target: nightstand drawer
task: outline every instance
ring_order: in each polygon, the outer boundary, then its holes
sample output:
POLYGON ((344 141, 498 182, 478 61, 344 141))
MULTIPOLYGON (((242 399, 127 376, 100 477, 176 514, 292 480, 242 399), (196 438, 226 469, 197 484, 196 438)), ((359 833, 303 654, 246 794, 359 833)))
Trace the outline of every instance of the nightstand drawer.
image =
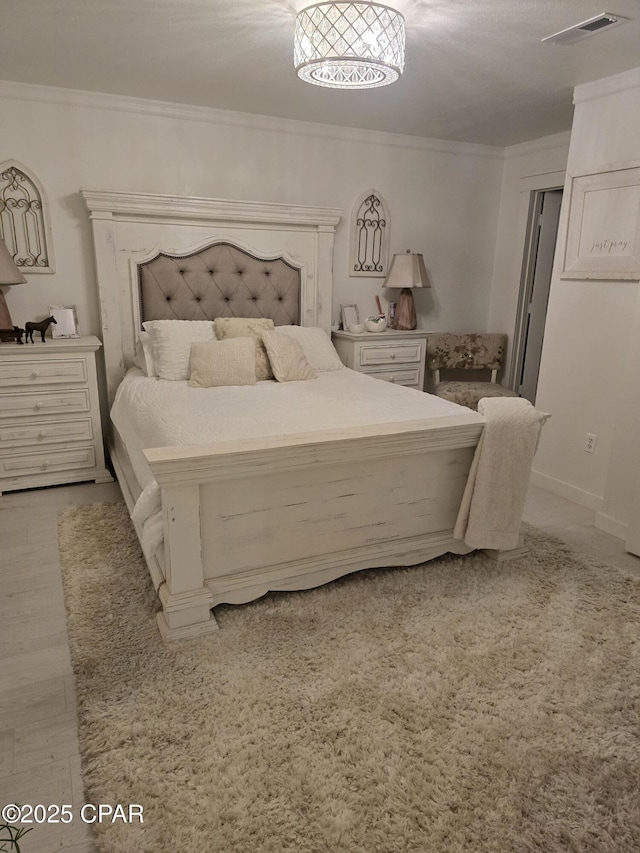
POLYGON ((363 372, 368 376, 395 384, 406 386, 413 386, 418 388, 420 384, 420 366, 402 367, 396 369, 392 369, 373 371, 367 370, 363 372))
POLYGON ((5 419, 24 416, 81 413, 88 413, 90 409, 90 401, 88 388, 68 391, 40 392, 0 395, 0 418, 5 419))
POLYGON ((95 464, 95 455, 93 445, 70 450, 53 451, 45 451, 33 454, 16 455, 0 458, 0 476, 15 478, 28 475, 58 473, 69 471, 76 471, 83 468, 93 468, 95 464))
POLYGON ((29 360, 18 360, 0 363, 0 383, 5 386, 19 386, 23 387, 87 382, 86 360, 82 358, 29 360))
POLYGON ((375 365, 402 363, 412 363, 420 364, 423 359, 423 341, 417 341, 408 343, 396 343, 389 345, 385 343, 377 344, 365 344, 360 347, 360 356, 359 360, 360 366, 364 368, 375 365))
POLYGON ((36 423, 32 422, 21 424, 0 426, 0 454, 5 454, 19 448, 49 444, 85 441, 93 441, 93 431, 91 418, 69 421, 45 422, 36 423))
POLYGON ((374 378, 422 391, 424 383, 427 332, 420 330, 387 330, 379 333, 355 333, 339 331, 333 333, 332 340, 339 355, 346 367, 366 374, 374 378))

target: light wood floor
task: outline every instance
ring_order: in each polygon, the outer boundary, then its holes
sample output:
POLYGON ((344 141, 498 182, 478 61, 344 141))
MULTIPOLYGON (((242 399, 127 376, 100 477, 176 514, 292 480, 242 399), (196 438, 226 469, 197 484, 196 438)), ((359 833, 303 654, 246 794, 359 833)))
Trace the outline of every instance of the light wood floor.
MULTIPOLYGON (((67 506, 120 499, 117 484, 87 484, 4 494, 0 501, 0 803, 71 804, 76 816, 72 824, 38 826, 23 839, 22 853, 48 853, 61 850, 73 853, 94 851, 91 829, 79 819, 79 808, 85 803, 80 768, 75 694, 66 630, 66 621, 57 548, 57 516, 67 506)), ((624 552, 624 542, 594 528, 594 512, 535 487, 530 488, 525 519, 602 561, 613 564, 623 572, 640 578, 640 559, 624 552)))

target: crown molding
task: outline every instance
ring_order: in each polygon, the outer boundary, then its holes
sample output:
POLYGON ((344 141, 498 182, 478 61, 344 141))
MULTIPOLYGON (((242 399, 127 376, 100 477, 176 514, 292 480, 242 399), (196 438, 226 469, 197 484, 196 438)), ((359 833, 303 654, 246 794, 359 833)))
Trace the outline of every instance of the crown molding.
POLYGON ((574 105, 598 98, 608 96, 632 89, 640 88, 640 68, 636 68, 613 75, 591 82, 579 85, 575 87, 573 101, 574 105))
POLYGON ((571 135, 571 131, 567 131, 548 136, 507 147, 504 151, 504 156, 505 160, 513 159, 522 156, 526 156, 543 151, 566 147, 568 151, 571 135))
POLYGON ((66 106, 131 113, 137 116, 156 116, 176 120, 217 124, 227 127, 242 127, 254 130, 353 142, 358 144, 377 145, 502 160, 505 148, 479 144, 433 139, 414 136, 252 114, 214 108, 173 103, 133 97, 7 81, 0 81, 0 97, 17 100, 60 104, 66 106))

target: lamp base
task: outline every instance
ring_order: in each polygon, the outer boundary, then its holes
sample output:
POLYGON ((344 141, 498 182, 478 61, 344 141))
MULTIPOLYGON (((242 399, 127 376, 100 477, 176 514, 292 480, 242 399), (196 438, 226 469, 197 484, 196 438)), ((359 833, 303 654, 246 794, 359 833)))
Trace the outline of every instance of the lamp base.
POLYGON ((415 330, 417 327, 417 320, 413 295, 410 288, 403 288, 400 293, 396 310, 396 317, 394 327, 397 330, 415 330))
POLYGON ((0 328, 9 330, 13 328, 13 324, 9 310, 2 289, 0 289, 0 328))

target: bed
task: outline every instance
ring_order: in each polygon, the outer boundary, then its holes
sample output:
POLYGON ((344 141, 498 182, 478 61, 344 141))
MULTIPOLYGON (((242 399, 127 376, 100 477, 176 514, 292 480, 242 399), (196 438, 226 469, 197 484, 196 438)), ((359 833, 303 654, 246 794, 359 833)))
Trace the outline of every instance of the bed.
MULTIPOLYGON (((312 381, 283 383, 268 380, 247 388, 192 389, 183 379, 173 382, 148 378, 135 364, 142 325, 166 319, 205 323, 221 317, 271 318, 278 332, 330 344, 333 237, 342 211, 324 208, 83 190, 93 229, 109 405, 113 412, 108 449, 161 603, 157 624, 165 640, 193 637, 217 629, 213 608, 220 603, 243 604, 271 590, 309 589, 360 569, 414 565, 449 552, 465 554, 473 548, 454 531, 486 420, 482 415, 410 389, 394 387, 339 366, 317 372, 312 381), (184 413, 183 430, 153 432, 154 411, 164 412, 171 397, 184 413), (188 401, 209 399, 213 391, 212 412, 223 412, 222 424, 187 408, 188 401), (284 420, 264 414, 276 394, 275 410, 290 413, 284 420), (142 402, 144 390, 161 394, 155 402, 142 402), (144 533, 154 518, 156 539, 144 533)), ((308 358, 322 361, 323 350, 311 347, 308 358)))

